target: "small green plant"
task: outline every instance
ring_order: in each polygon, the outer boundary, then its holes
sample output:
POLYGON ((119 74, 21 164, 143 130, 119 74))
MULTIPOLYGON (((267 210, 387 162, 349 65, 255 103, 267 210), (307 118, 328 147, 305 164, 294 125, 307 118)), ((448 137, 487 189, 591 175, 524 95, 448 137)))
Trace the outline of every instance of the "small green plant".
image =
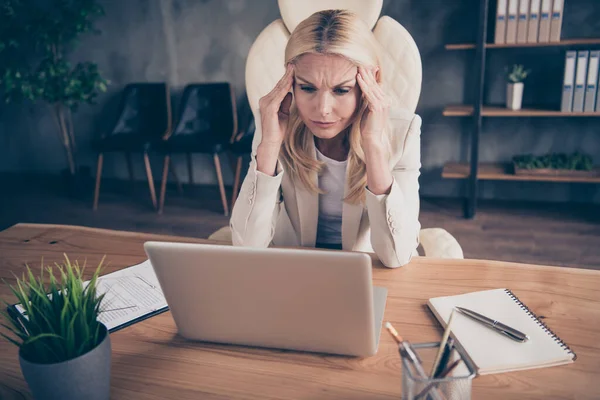
POLYGON ((1 324, 15 336, 11 337, 0 332, 0 335, 12 343, 20 347, 22 357, 31 362, 48 364, 70 360, 86 353, 94 348, 104 339, 105 333, 102 324, 97 320, 104 295, 97 296, 97 283, 104 259, 100 262, 88 284, 84 285, 82 277, 85 266, 80 267, 78 262, 72 263, 65 253, 65 262, 55 264, 58 274, 50 267, 42 266, 40 276, 36 277, 28 266, 22 278, 18 278, 15 286, 8 285, 24 310, 24 314, 1 312, 9 324, 1 324), (49 283, 45 286, 45 273, 46 271, 49 283))
POLYGON ((579 152, 575 152, 569 155, 562 153, 553 153, 540 156, 534 156, 530 154, 514 156, 513 161, 517 168, 524 169, 549 169, 572 170, 577 170, 588 171, 593 169, 593 164, 591 156, 579 152))
POLYGON ((510 70, 507 69, 507 78, 510 83, 519 83, 524 81, 527 77, 530 74, 531 70, 525 70, 524 66, 519 64, 514 64, 510 70))

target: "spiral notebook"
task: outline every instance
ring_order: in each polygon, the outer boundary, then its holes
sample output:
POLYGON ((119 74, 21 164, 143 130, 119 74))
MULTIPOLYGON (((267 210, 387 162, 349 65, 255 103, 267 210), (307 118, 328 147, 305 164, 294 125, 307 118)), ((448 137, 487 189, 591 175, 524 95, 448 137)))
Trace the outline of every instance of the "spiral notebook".
POLYGON ((453 308, 457 306, 464 307, 499 321, 528 335, 530 339, 523 343, 515 341, 456 311, 452 324, 452 336, 465 351, 477 369, 477 373, 481 375, 561 365, 573 362, 576 358, 575 353, 508 289, 495 289, 452 296, 433 298, 427 304, 441 324, 445 327, 453 308))

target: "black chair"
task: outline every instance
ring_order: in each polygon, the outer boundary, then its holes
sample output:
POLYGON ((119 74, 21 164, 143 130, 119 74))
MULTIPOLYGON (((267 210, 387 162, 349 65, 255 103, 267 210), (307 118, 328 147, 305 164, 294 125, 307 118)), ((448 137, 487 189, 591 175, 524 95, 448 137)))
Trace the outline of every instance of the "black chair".
POLYGON ((251 154, 253 141, 255 130, 255 122, 251 111, 246 124, 246 128, 239 131, 235 137, 230 147, 230 151, 236 158, 236 162, 234 168, 235 174, 232 195, 231 208, 233 209, 235 203, 239 192, 241 181, 241 172, 243 161, 243 157, 251 154))
POLYGON ((193 184, 193 170, 191 154, 195 153, 212 154, 216 171, 224 213, 227 217, 229 212, 222 175, 219 154, 227 150, 230 144, 231 139, 237 130, 237 119, 235 101, 232 89, 229 83, 207 83, 203 84, 190 84, 186 86, 183 93, 178 122, 170 135, 164 140, 153 145, 154 149, 164 155, 164 163, 159 202, 159 213, 163 213, 166 191, 166 187, 171 157, 175 153, 186 153, 187 159, 190 186, 193 184))
POLYGON ((127 85, 124 89, 120 106, 119 116, 112 130, 93 143, 94 149, 99 153, 98 160, 93 209, 96 210, 98 206, 99 195, 104 153, 109 152, 123 152, 126 156, 130 179, 133 181, 133 170, 131 158, 131 153, 142 153, 143 155, 152 203, 156 210, 157 205, 156 196, 152 173, 148 155, 151 143, 161 140, 171 129, 171 113, 169 89, 168 85, 164 83, 135 83, 127 85))

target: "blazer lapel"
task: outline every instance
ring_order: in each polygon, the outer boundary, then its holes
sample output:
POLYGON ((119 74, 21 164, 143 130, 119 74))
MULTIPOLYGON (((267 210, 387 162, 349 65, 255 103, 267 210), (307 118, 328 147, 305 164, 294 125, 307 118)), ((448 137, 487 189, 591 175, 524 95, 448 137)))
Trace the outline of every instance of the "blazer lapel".
MULTIPOLYGON (((361 219, 363 211, 363 205, 361 204, 356 205, 345 202, 343 203, 342 218, 342 246, 343 250, 352 250, 356 242, 361 219)), ((348 171, 347 169, 344 190, 344 199, 348 194, 349 189, 348 180, 348 171)))
MULTIPOLYGON (((301 246, 314 247, 316 243, 316 239, 317 231, 319 206, 317 193, 312 193, 305 189, 301 183, 295 183, 296 201, 297 199, 301 235, 300 236, 301 246)), ((309 150, 311 157, 316 158, 316 151, 314 146, 314 142, 311 142, 309 150)), ((316 185, 319 181, 316 172, 311 178, 316 185)))

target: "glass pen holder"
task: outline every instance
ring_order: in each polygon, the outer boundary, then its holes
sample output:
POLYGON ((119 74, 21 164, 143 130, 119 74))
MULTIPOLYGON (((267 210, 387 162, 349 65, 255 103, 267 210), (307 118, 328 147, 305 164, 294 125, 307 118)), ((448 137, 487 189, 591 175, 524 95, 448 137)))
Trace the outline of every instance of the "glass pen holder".
POLYGON ((409 344, 408 352, 402 350, 402 345, 399 346, 402 364, 402 400, 471 400, 472 379, 476 376, 475 368, 466 355, 463 349, 455 346, 450 355, 446 364, 446 369, 457 361, 456 365, 445 377, 431 378, 431 370, 440 346, 439 342, 409 344), (417 357, 410 357, 411 352, 417 357))

